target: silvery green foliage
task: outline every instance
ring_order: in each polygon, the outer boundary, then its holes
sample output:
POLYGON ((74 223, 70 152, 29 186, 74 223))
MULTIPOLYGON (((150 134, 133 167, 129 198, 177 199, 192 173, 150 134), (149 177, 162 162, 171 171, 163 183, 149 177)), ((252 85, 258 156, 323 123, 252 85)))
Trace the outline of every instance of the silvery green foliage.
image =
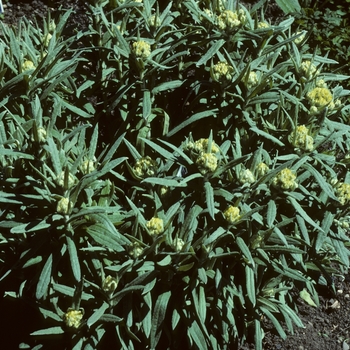
POLYGON ((0 86, 1 222, 0 283, 7 287, 15 276, 20 276, 19 288, 6 290, 7 297, 28 299, 45 318, 32 333, 34 345, 60 341, 63 348, 83 349, 103 347, 105 343, 124 349, 174 349, 178 348, 225 349, 237 347, 246 340, 255 339, 256 350, 262 348, 264 318, 269 318, 283 339, 296 326, 302 327, 291 290, 299 290, 305 300, 318 304, 317 287, 322 283, 332 288, 332 275, 349 266, 347 204, 350 199, 348 167, 349 129, 345 122, 348 114, 348 92, 338 83, 348 77, 323 72, 323 68, 336 62, 309 52, 304 35, 296 30, 291 17, 274 26, 261 19, 259 5, 250 11, 232 1, 175 1, 163 7, 155 1, 91 1, 89 28, 68 38, 61 34, 69 11, 54 25, 49 17, 43 28, 22 22, 16 30, 4 27, 1 39, 0 86))

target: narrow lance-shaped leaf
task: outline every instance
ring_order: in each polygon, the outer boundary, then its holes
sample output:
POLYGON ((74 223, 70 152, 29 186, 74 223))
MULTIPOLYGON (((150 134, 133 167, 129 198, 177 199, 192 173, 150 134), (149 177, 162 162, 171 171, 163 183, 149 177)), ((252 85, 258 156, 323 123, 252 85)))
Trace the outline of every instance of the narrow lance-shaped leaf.
POLYGON ((75 278, 78 283, 81 279, 81 273, 80 264, 75 243, 71 233, 67 231, 66 238, 71 265, 72 271, 75 278))
POLYGON ((156 349, 156 347, 159 341, 162 331, 163 327, 163 323, 167 309, 167 306, 171 295, 171 291, 167 291, 160 295, 157 300, 154 308, 153 317, 153 322, 151 332, 150 343, 152 349, 156 349))
POLYGON ((209 181, 206 181, 204 185, 206 196, 206 200, 207 206, 210 216, 214 219, 215 210, 214 199, 214 194, 213 189, 209 181))
POLYGON ((49 285, 51 278, 53 257, 51 253, 44 266, 39 278, 36 290, 36 298, 39 299, 46 295, 49 285))

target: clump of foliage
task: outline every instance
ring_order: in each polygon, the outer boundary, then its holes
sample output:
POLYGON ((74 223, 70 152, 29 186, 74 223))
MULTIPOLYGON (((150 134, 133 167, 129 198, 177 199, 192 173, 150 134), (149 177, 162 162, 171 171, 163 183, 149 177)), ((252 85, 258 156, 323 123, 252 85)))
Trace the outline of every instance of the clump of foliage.
POLYGON ((293 16, 273 26, 261 17, 262 1, 250 10, 233 1, 175 1, 163 6, 154 0, 132 1, 93 1, 89 6, 91 22, 88 29, 67 37, 62 35, 69 12, 64 13, 56 23, 49 18, 42 28, 24 21, 16 28, 3 27, 0 42, 0 151, 1 159, 0 280, 8 298, 28 301, 43 317, 22 348, 47 344, 74 349, 102 349, 104 340, 120 349, 174 349, 179 348, 222 349, 237 348, 246 340, 255 339, 256 350, 262 348, 264 319, 270 319, 283 339, 296 326, 303 327, 295 302, 295 290, 308 303, 318 305, 318 285, 332 286, 332 275, 349 268, 348 205, 350 199, 348 101, 349 92, 339 84, 348 76, 323 72, 336 61, 309 51, 303 33, 292 32, 293 16))
MULTIPOLYGON (((296 17, 296 23, 299 27, 299 30, 306 30, 309 34, 308 45, 315 50, 318 54, 335 60, 339 63, 335 71, 343 74, 349 71, 349 66, 350 54, 348 48, 348 44, 350 39, 349 18, 349 0, 339 1, 330 0, 321 2, 307 0, 301 2, 302 10, 296 17)), ((349 84, 348 81, 344 83, 349 84)))

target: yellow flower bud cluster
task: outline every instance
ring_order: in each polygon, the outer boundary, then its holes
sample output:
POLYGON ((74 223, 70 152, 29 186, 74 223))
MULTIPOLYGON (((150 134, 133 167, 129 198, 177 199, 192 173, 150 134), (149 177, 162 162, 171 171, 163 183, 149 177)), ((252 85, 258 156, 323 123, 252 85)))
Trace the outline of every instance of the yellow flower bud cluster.
POLYGON ((142 178, 145 177, 153 176, 156 174, 157 170, 157 163, 153 159, 148 156, 138 159, 133 167, 133 170, 135 175, 142 178))
POLYGON ((242 184, 251 184, 255 182, 256 181, 255 177, 252 172, 248 169, 243 169, 245 170, 241 170, 239 176, 239 182, 242 184))
POLYGON ((321 112, 324 108, 328 107, 329 109, 333 109, 334 107, 333 96, 330 90, 326 87, 315 87, 314 89, 310 91, 307 95, 307 99, 308 99, 311 106, 310 110, 311 114, 317 114, 321 112))
POLYGON ((181 252, 185 243, 184 242, 181 238, 175 238, 172 245, 173 249, 177 252, 181 252))
POLYGON ((129 245, 128 250, 129 255, 135 259, 139 257, 142 254, 143 250, 140 244, 141 243, 139 243, 135 241, 129 245))
POLYGON ((72 208, 72 202, 68 199, 70 198, 63 197, 58 201, 56 211, 57 209, 57 213, 64 215, 66 215, 69 213, 71 206, 72 208))
POLYGON ((113 277, 109 275, 103 280, 102 284, 102 288, 106 293, 111 294, 115 291, 118 285, 119 281, 117 278, 113 278, 113 277))
POLYGON ((81 171, 84 175, 89 174, 95 170, 94 161, 90 160, 86 160, 81 164, 80 169, 81 171))
POLYGON ((238 11, 225 10, 218 16, 217 21, 217 25, 219 29, 223 31, 235 29, 240 26, 246 22, 246 17, 245 12, 241 9, 237 12, 238 11))
POLYGON ((217 169, 218 163, 218 159, 217 154, 219 153, 220 149, 215 143, 214 141, 211 142, 211 146, 209 150, 209 140, 202 138, 194 142, 188 142, 184 149, 191 151, 191 156, 197 165, 199 170, 203 175, 209 172, 213 172, 217 169))
POLYGON ((199 154, 202 153, 210 152, 211 153, 219 153, 220 151, 220 149, 213 140, 211 143, 211 146, 209 150, 209 139, 202 138, 194 142, 190 142, 186 145, 186 149, 189 150, 193 151, 199 154))
POLYGON ((156 236, 164 232, 164 225, 163 220, 159 218, 154 217, 146 223, 146 226, 151 236, 156 236))
POLYGON ((297 182, 294 180, 296 180, 296 176, 290 169, 286 168, 285 168, 278 173, 276 177, 273 178, 272 183, 273 186, 282 190, 287 191, 291 191, 295 190, 298 186, 297 182))
POLYGON ((133 43, 132 47, 133 49, 133 51, 137 58, 146 59, 150 56, 151 52, 151 45, 146 42, 142 40, 140 40, 138 41, 133 43))
POLYGON ((229 224, 233 224, 236 222, 240 219, 240 210, 238 207, 234 206, 230 206, 223 212, 224 217, 229 224))
POLYGON ((24 72, 29 70, 33 70, 37 68, 35 67, 34 63, 30 60, 25 60, 22 65, 22 71, 24 71, 24 72))
POLYGON ((70 328, 74 328, 76 329, 80 327, 81 323, 81 321, 83 318, 84 313, 82 309, 78 310, 76 310, 71 308, 70 307, 66 313, 65 312, 64 318, 65 324, 70 328))
POLYGON ((155 28, 159 28, 161 24, 161 20, 160 20, 159 16, 153 15, 149 17, 148 22, 149 26, 155 28))
POLYGON ((264 176, 268 173, 269 169, 268 165, 267 165, 263 162, 259 162, 261 163, 258 163, 255 170, 257 178, 260 178, 264 176))
POLYGON ((294 43, 297 45, 299 45, 305 38, 306 31, 302 31, 302 32, 299 31, 295 34, 299 35, 297 34, 302 34, 294 40, 294 43))
POLYGON ((218 159, 215 154, 211 153, 203 153, 197 158, 196 163, 197 165, 199 170, 203 175, 208 173, 209 172, 213 172, 217 169, 218 163, 218 159))
POLYGON ((342 205, 348 204, 348 203, 350 200, 350 184, 346 183, 341 183, 336 186, 336 196, 337 196, 340 203, 342 205))
MULTIPOLYGON (((63 171, 57 176, 56 181, 57 183, 60 187, 64 187, 65 173, 65 171, 63 171)), ((70 174, 68 176, 68 185, 67 189, 68 189, 72 188, 75 184, 76 183, 76 179, 74 175, 70 174)))
POLYGON ((350 228, 350 220, 349 216, 347 216, 340 219, 341 220, 334 219, 334 223, 338 226, 346 230, 349 230, 350 228))
POLYGON ((315 77, 319 74, 319 70, 317 70, 317 68, 311 61, 307 60, 301 63, 300 69, 303 76, 307 80, 309 80, 315 77))
POLYGON ((268 28, 270 27, 269 23, 268 23, 264 21, 263 22, 259 22, 257 26, 258 29, 268 28))
POLYGON ((256 73, 256 72, 253 71, 249 73, 248 78, 246 84, 247 88, 250 89, 258 85, 259 81, 258 77, 256 73))
POLYGON ((52 39, 52 35, 51 33, 47 33, 43 38, 43 45, 46 47, 48 47, 51 39, 52 39))
POLYGON ((230 65, 225 61, 222 61, 218 63, 211 67, 211 76, 214 81, 228 83, 226 82, 231 82, 234 74, 234 70, 232 66, 230 65))
POLYGON ((289 142, 295 147, 301 149, 305 151, 309 151, 311 152, 314 148, 314 141, 313 137, 309 135, 309 129, 304 125, 299 125, 289 136, 289 142))

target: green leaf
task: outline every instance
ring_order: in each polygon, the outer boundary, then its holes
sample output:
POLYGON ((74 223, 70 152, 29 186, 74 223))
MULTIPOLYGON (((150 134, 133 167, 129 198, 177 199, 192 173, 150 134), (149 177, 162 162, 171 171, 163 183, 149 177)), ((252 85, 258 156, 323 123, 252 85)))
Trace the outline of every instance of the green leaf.
POLYGON ((194 343, 197 345, 197 349, 205 350, 209 349, 208 348, 205 337, 202 332, 197 322, 198 321, 193 321, 187 332, 189 337, 193 339, 194 343))
POLYGON ((280 323, 277 319, 269 310, 264 307, 261 306, 260 309, 270 320, 273 324, 275 328, 279 334, 282 339, 285 340, 287 336, 280 323))
POLYGON ((151 101, 151 95, 149 90, 145 90, 143 96, 143 104, 142 102, 143 110, 143 117, 146 121, 147 120, 151 113, 152 104, 151 101))
POLYGON ((87 228, 88 233, 97 243, 109 248, 112 249, 117 252, 121 252, 125 251, 119 239, 119 235, 116 235, 107 228, 105 226, 103 223, 97 223, 87 228))
POLYGON ((163 328, 163 322, 165 318, 168 303, 171 295, 171 291, 167 291, 167 292, 162 293, 158 298, 155 305, 152 317, 153 322, 151 331, 150 340, 150 345, 151 349, 156 349, 156 347, 160 339, 163 328))
POLYGON ((98 141, 98 124, 96 124, 96 126, 92 135, 89 146, 88 157, 89 160, 93 160, 95 155, 96 150, 98 141))
POLYGON ((59 326, 55 326, 57 327, 52 327, 45 329, 39 330, 31 333, 30 335, 34 336, 47 335, 63 334, 64 332, 63 328, 59 326))
POLYGON ((306 221, 318 230, 323 232, 322 228, 313 220, 311 218, 300 205, 293 197, 289 196, 288 195, 288 199, 295 209, 304 219, 306 221))
POLYGON ((250 130, 261 136, 262 136, 267 139, 272 141, 278 145, 280 146, 284 146, 284 143, 282 142, 272 135, 266 132, 261 130, 258 128, 254 126, 255 127, 251 127, 250 130))
POLYGON ((212 45, 196 64, 197 67, 204 64, 216 54, 219 50, 225 43, 226 41, 222 39, 215 41, 214 42, 212 45))
POLYGON ((285 14, 293 13, 298 12, 300 13, 301 9, 301 7, 298 1, 299 0, 276 0, 277 5, 280 7, 285 14))
POLYGON ((48 137, 47 139, 48 147, 47 145, 47 150, 51 156, 52 164, 54 168, 56 175, 59 175, 62 171, 62 165, 60 159, 59 152, 53 139, 51 138, 53 137, 48 137))
POLYGON ((190 117, 170 131, 166 136, 166 137, 170 137, 189 125, 195 122, 211 116, 216 115, 217 111, 217 109, 213 109, 215 110, 208 110, 201 112, 195 114, 190 117))
POLYGON ((247 294, 249 299, 254 307, 255 307, 256 301, 256 297, 255 278, 254 271, 250 266, 246 265, 245 268, 246 282, 247 294))
POLYGON ((249 264, 252 264, 252 266, 255 266, 254 260, 248 247, 245 242, 242 238, 238 236, 236 239, 236 242, 238 246, 242 252, 245 257, 248 261, 249 264))
POLYGON ((80 264, 77 252, 77 249, 73 238, 71 232, 67 232, 66 234, 66 238, 69 256, 70 257, 70 261, 73 274, 77 282, 80 282, 81 278, 81 273, 80 264))
POLYGON ((338 199, 334 193, 334 192, 331 185, 327 182, 325 180, 324 176, 323 176, 311 165, 307 163, 305 163, 304 165, 303 163, 303 168, 307 169, 314 177, 315 179, 318 183, 321 189, 322 190, 332 199, 336 201, 338 201, 338 199))
POLYGON ((36 299, 40 299, 46 295, 47 293, 51 278, 52 270, 52 264, 53 258, 52 254, 50 254, 43 268, 39 278, 36 290, 36 299))
POLYGON ((203 243, 204 245, 208 245, 212 243, 222 236, 226 231, 224 228, 220 227, 214 231, 203 243))
POLYGON ((270 200, 268 204, 267 211, 267 224, 270 229, 272 227, 276 217, 277 212, 277 208, 275 202, 276 201, 270 200))
POLYGON ((173 154, 163 148, 152 141, 144 138, 141 138, 141 139, 144 143, 148 145, 161 155, 165 158, 163 159, 175 160, 175 158, 173 154))
POLYGON ((89 328, 98 321, 99 321, 104 314, 105 311, 109 308, 109 304, 108 303, 104 301, 100 308, 99 308, 91 315, 87 321, 87 325, 89 328))
POLYGON ((263 335, 261 324, 259 320, 255 319, 255 325, 254 323, 255 332, 254 336, 255 342, 255 349, 258 350, 263 350, 262 345, 262 341, 264 336, 263 335))
POLYGON ((213 189, 209 181, 206 181, 204 185, 205 192, 206 196, 206 202, 207 206, 210 216, 214 219, 215 214, 215 210, 214 195, 213 189))
POLYGON ((164 82, 157 86, 152 90, 152 94, 157 94, 157 93, 169 90, 171 90, 175 89, 179 87, 183 84, 183 81, 181 80, 175 80, 173 81, 168 81, 164 82))
POLYGON ((316 303, 313 301, 310 295, 306 289, 305 288, 299 293, 301 294, 299 294, 302 299, 308 304, 311 306, 316 307, 317 307, 316 303))

